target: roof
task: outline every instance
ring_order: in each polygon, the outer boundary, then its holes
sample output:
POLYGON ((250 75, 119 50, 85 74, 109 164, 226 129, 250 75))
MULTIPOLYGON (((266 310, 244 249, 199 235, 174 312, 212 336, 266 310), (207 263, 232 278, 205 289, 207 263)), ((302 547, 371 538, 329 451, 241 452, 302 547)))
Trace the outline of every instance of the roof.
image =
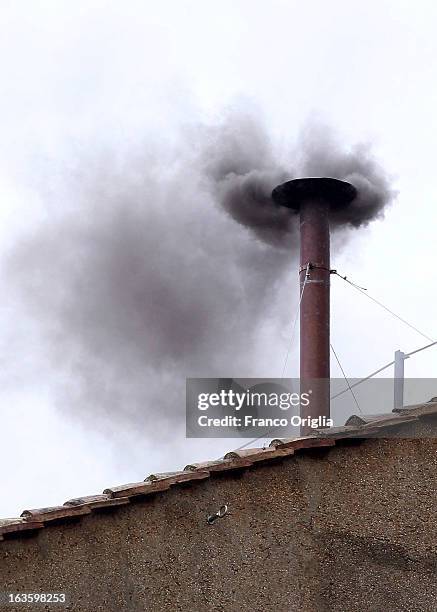
POLYGON ((190 464, 180 471, 152 474, 143 481, 106 488, 101 494, 70 499, 60 506, 24 510, 18 518, 0 520, 0 540, 21 535, 36 533, 43 528, 65 521, 77 519, 89 514, 108 511, 177 486, 181 486, 211 478, 216 474, 242 470, 270 462, 281 460, 314 449, 328 448, 350 438, 361 439, 373 437, 387 437, 390 432, 402 425, 437 416, 437 397, 428 402, 395 410, 391 413, 379 415, 354 415, 347 420, 345 426, 315 431, 314 435, 287 439, 274 439, 267 448, 251 448, 229 452, 222 459, 190 464))

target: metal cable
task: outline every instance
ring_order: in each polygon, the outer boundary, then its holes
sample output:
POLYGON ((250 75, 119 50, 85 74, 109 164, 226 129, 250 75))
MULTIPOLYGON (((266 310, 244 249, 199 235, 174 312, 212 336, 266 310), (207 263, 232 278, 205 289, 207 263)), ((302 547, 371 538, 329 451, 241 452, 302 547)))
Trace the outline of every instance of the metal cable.
POLYGON ((353 287, 358 291, 377 304, 396 318, 415 331, 423 337, 432 342, 435 340, 429 336, 421 331, 416 327, 395 313, 390 309, 379 301, 368 294, 365 289, 360 287, 354 283, 348 280, 346 276, 341 276, 335 269, 330 272, 338 276, 347 283, 353 287))
POLYGON ((405 354, 405 357, 409 357, 428 348, 437 344, 437 341, 435 341, 431 343, 420 348, 410 352, 410 353, 405 354))
MULTIPOLYGON (((368 380, 377 374, 383 371, 394 364, 396 362, 392 361, 391 362, 373 372, 364 378, 351 385, 350 387, 353 388, 368 380)), ((330 398, 331 400, 335 399, 350 390, 346 388, 330 398)))
MULTIPOLYGON (((370 374, 364 378, 359 380, 349 387, 353 388, 359 385, 373 377, 386 369, 391 366, 396 362, 393 360, 370 374)), ((415 354, 433 346, 437 345, 437 341, 431 343, 405 354, 405 358, 410 357, 415 354)), ((330 398, 331 400, 335 399, 350 390, 347 388, 341 391, 330 398)))
POLYGON ((305 288, 308 279, 310 275, 309 272, 310 266, 309 262, 306 267, 305 277, 304 280, 297 309, 295 317, 293 322, 292 331, 285 359, 281 377, 283 380, 292 344, 294 339, 296 328, 297 321, 299 314, 305 288))
MULTIPOLYGON (((290 352, 291 346, 293 342, 295 334, 297 322, 303 297, 306 284, 309 277, 310 262, 306 267, 306 271, 304 280, 295 317, 293 322, 291 335, 282 371, 281 379, 283 379, 288 361, 289 356, 290 352)), ((241 450, 245 448, 251 444, 261 439, 269 436, 269 434, 280 428, 276 427, 266 431, 264 434, 254 439, 247 442, 236 449, 236 451, 241 450)))
POLYGON ((255 442, 263 438, 269 437, 269 434, 278 429, 280 428, 278 427, 271 429, 266 431, 266 433, 252 440, 251 440, 234 450, 236 451, 241 450, 245 448, 254 442, 255 442))
MULTIPOLYGON (((394 317, 399 320, 425 338, 431 342, 427 345, 404 355, 408 357, 437 344, 432 338, 398 315, 379 301, 368 294, 366 289, 348 280, 346 276, 342 276, 335 270, 331 270, 331 273, 336 275, 385 310, 394 317)), ((364 378, 351 385, 344 371, 336 352, 331 344, 330 346, 344 377, 348 387, 330 398, 332 400, 340 396, 349 391, 352 395, 359 411, 363 414, 353 390, 353 388, 368 380, 394 364, 394 360, 373 372, 364 378)), ((285 360, 281 378, 284 378, 285 370, 287 365, 292 342, 295 334, 296 326, 305 287, 309 274, 309 265, 308 263, 296 314, 293 324, 292 333, 285 360)), ((236 450, 240 450, 248 446, 258 440, 267 437, 267 435, 279 428, 269 429, 265 434, 252 440, 237 448, 236 450)))
POLYGON ((346 382, 349 390, 352 395, 356 405, 360 413, 363 414, 357 399, 354 393, 347 377, 341 363, 337 354, 332 344, 330 344, 330 347, 334 355, 346 382))

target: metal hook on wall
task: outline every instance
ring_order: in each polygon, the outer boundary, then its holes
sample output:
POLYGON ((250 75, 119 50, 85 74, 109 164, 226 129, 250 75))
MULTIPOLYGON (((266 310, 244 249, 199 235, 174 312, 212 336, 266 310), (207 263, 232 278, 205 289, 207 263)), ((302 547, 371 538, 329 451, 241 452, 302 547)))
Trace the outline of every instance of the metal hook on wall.
POLYGON ((224 517, 228 512, 228 506, 226 505, 222 505, 219 510, 215 513, 207 516, 207 523, 209 524, 213 524, 216 520, 224 517))

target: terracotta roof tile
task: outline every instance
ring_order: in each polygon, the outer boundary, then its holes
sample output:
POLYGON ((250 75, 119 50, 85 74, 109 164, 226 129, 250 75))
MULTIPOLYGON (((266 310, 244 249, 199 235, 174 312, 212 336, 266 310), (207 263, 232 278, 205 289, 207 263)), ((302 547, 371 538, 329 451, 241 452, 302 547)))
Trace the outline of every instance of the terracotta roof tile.
POLYGON ((254 448, 232 451, 225 455, 225 459, 250 459, 253 463, 275 459, 293 455, 295 451, 294 447, 282 448, 274 448, 268 447, 266 448, 254 448))
POLYGON ((24 522, 24 519, 19 517, 15 517, 13 518, 8 518, 0 519, 0 528, 13 524, 22 523, 24 522))
MULTIPOLYGON (((397 416, 390 413, 386 415, 381 415, 376 419, 367 423, 367 421, 361 425, 349 425, 337 428, 330 428, 329 432, 323 433, 330 438, 352 438, 350 437, 361 438, 372 437, 383 434, 392 428, 411 422, 417 421, 419 417, 415 414, 406 414, 401 416, 397 416)), ((359 418, 355 416, 354 420, 349 419, 348 423, 353 422, 358 424, 359 418)))
POLYGON ((145 480, 145 482, 164 482, 170 485, 173 484, 178 484, 183 482, 187 482, 193 480, 200 480, 208 477, 209 475, 208 471, 201 471, 189 472, 183 469, 183 471, 163 473, 153 474, 149 475, 145 480))
POLYGON ((146 478, 145 481, 118 486, 106 489, 102 492, 113 498, 121 497, 144 496, 163 491, 169 488, 173 485, 192 481, 201 480, 209 477, 209 472, 205 471, 183 471, 179 472, 175 472, 159 474, 153 474, 146 478))
POLYGON ((230 462, 223 459, 216 460, 202 462, 189 464, 185 466, 184 471, 195 471, 199 470, 201 471, 205 470, 210 471, 214 471, 216 467, 219 471, 223 466, 225 470, 227 464, 228 466, 230 462))
POLYGON ((354 426, 371 423, 373 421, 379 420, 383 418, 388 418, 386 417, 392 418, 393 414, 389 414, 383 413, 385 414, 363 415, 353 415, 345 422, 345 426, 354 426))
POLYGON ((106 500, 110 499, 108 495, 101 494, 103 495, 97 495, 87 496, 71 499, 66 501, 63 505, 66 506, 77 506, 89 504, 96 502, 106 501, 106 500))
MULTIPOLYGON (((209 472, 219 472, 232 471, 244 469, 249 467, 253 465, 253 461, 249 459, 245 458, 237 459, 223 459, 219 461, 210 462, 211 464, 210 466, 203 469, 208 469, 209 472)), ((200 466, 204 464, 193 464, 193 466, 186 466, 188 467, 192 467, 196 465, 200 466)))
MULTIPOLYGON (((292 449, 296 452, 302 450, 314 448, 327 447, 335 445, 335 441, 326 437, 316 436, 310 436, 306 437, 303 437, 287 439, 275 439, 270 443, 270 447, 288 448, 292 449)), ((323 430, 323 434, 324 436, 327 430, 323 430)))
POLYGON ((101 495, 88 496, 69 500, 63 504, 64 506, 73 507, 82 506, 86 506, 93 510, 104 509, 129 503, 129 497, 112 498, 109 494, 103 494, 101 495))
POLYGON ((410 406, 405 406, 401 408, 397 408, 393 410, 393 413, 397 414, 401 417, 407 414, 413 414, 417 416, 423 416, 437 414, 437 401, 430 401, 423 404, 414 405, 410 406))
POLYGON ((92 512, 88 506, 71 507, 65 506, 56 506, 45 508, 28 510, 24 510, 20 515, 26 520, 35 520, 44 522, 48 522, 54 520, 73 518, 77 516, 81 516, 92 512))
POLYGON ((105 489, 103 493, 108 495, 112 498, 130 497, 139 495, 144 496, 156 493, 170 488, 170 484, 167 482, 155 483, 142 481, 140 482, 126 484, 105 489))
POLYGON ((16 534, 25 532, 34 531, 40 529, 44 527, 44 523, 36 520, 30 521, 26 521, 23 519, 18 518, 10 520, 0 522, 0 540, 3 540, 5 535, 12 534, 16 534))
POLYGON ((314 435, 289 439, 273 439, 268 448, 249 448, 231 451, 221 459, 197 463, 189 464, 181 471, 151 474, 144 481, 122 485, 105 489, 102 494, 75 498, 67 501, 61 506, 23 511, 20 518, 6 519, 0 520, 0 540, 27 532, 36 531, 59 520, 68 520, 130 503, 130 499, 166 491, 172 486, 206 479, 218 472, 246 469, 266 461, 290 457, 297 453, 302 453, 309 449, 331 447, 339 440, 350 438, 365 438, 390 432, 395 427, 433 415, 437 416, 437 401, 435 397, 432 401, 395 410, 391 413, 379 415, 355 415, 348 420, 345 426, 315 431, 314 435))

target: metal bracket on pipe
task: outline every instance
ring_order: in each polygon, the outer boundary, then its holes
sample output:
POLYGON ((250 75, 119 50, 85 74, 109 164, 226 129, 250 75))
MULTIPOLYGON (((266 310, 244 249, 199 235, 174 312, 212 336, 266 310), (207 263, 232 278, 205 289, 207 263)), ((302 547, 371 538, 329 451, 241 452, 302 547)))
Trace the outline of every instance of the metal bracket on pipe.
POLYGON ((334 272, 323 266, 321 264, 308 262, 308 263, 302 266, 300 266, 299 270, 299 274, 303 272, 308 270, 308 271, 316 269, 320 269, 323 270, 328 271, 332 274, 334 272))

